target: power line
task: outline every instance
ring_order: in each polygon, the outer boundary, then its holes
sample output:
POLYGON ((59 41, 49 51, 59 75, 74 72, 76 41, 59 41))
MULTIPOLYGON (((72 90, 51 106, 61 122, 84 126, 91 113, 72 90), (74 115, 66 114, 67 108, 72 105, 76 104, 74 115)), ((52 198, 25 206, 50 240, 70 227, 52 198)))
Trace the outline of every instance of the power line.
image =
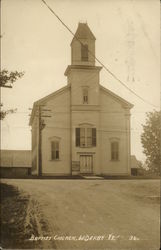
MULTIPOLYGON (((112 75, 114 79, 115 79, 123 86, 129 91, 144 102, 154 107, 158 108, 159 107, 151 103, 139 95, 134 91, 131 89, 121 80, 110 70, 91 52, 88 48, 88 51, 96 60, 108 73, 112 75)), ((73 36, 73 37, 77 39, 81 45, 84 45, 76 35, 72 31, 61 19, 53 10, 45 1, 46 0, 42 0, 42 1, 47 7, 55 16, 62 24, 73 36)))
MULTIPOLYGON (((106 133, 113 132, 123 132, 127 133, 127 130, 125 129, 118 129, 120 128, 113 129, 109 128, 111 129, 106 129, 98 128, 97 131, 100 132, 108 132, 106 133)), ((71 130, 71 128, 69 127, 51 126, 45 124, 46 126, 44 127, 49 128, 59 129, 66 130, 71 130)), ((144 129, 133 128, 132 127, 130 132, 133 133, 138 132, 142 132, 143 130, 144 129)), ((12 129, 23 128, 27 128, 29 129, 28 125, 27 127, 25 126, 16 126, 11 128, 14 128, 12 129)), ((32 128, 36 128, 37 130, 38 126, 36 125, 32 128)))

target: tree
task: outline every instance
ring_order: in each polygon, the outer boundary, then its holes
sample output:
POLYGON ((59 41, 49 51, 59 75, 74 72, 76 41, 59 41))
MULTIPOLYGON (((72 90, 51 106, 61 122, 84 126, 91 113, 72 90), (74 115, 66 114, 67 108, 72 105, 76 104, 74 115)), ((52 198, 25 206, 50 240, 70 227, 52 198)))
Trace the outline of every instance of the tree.
POLYGON ((143 146, 144 150, 145 151, 143 151, 147 158, 146 161, 146 163, 151 173, 160 174, 161 158, 161 151, 160 147, 161 135, 161 111, 152 111, 154 112, 149 112, 147 113, 147 117, 145 125, 141 125, 143 126, 143 132, 141 136, 141 142, 143 146))
POLYGON ((13 83, 19 78, 21 78, 24 74, 24 72, 20 72, 16 71, 10 72, 8 70, 4 69, 5 70, 0 71, 0 87, 12 88, 13 83), (7 84, 11 83, 10 84, 10 85, 7 84))
MULTIPOLYGON (((5 69, 1 71, 0 72, 0 87, 8 88, 12 88, 13 87, 13 83, 19 78, 21 78, 24 74, 24 72, 13 71, 9 72, 9 71, 5 69)), ((3 120, 7 114, 16 112, 16 109, 4 110, 1 109, 0 112, 0 120, 3 120)), ((4 106, 2 105, 4 104, 0 103, 0 107, 4 106)))

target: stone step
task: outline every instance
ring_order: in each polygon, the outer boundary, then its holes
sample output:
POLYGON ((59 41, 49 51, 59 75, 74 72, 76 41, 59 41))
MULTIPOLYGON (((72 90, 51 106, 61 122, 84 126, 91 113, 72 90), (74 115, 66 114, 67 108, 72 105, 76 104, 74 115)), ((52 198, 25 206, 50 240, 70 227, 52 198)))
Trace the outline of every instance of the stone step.
POLYGON ((97 180, 98 178, 98 180, 105 179, 103 177, 90 175, 89 176, 87 175, 83 175, 85 176, 81 176, 85 179, 97 180))

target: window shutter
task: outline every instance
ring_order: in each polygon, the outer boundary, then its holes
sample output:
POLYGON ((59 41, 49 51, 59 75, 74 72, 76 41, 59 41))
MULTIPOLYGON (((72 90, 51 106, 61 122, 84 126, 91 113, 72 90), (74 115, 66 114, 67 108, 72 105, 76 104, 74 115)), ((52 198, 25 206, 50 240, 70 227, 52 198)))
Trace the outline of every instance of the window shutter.
POLYGON ((76 147, 79 147, 80 145, 80 128, 76 128, 76 147))
POLYGON ((96 128, 92 128, 92 146, 96 146, 96 128))

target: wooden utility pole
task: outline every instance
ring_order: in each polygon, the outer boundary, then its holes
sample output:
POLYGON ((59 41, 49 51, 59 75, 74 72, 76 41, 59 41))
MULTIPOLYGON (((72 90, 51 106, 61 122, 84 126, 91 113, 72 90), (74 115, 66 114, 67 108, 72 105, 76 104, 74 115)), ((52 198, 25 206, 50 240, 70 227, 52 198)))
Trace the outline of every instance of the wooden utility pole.
POLYGON ((39 136, 38 140, 39 138, 38 143, 38 174, 40 178, 42 175, 42 131, 45 126, 44 121, 41 119, 44 117, 51 117, 51 115, 43 115, 42 112, 48 111, 52 111, 48 109, 42 109, 42 106, 46 106, 44 105, 39 105, 38 108, 38 126, 39 136))
POLYGON ((41 139, 42 135, 41 130, 42 130, 41 125, 42 125, 41 116, 41 107, 39 104, 38 110, 38 114, 39 124, 38 122, 39 126, 38 124, 39 130, 39 135, 38 150, 38 166, 39 170, 38 168, 39 177, 43 176, 42 175, 42 152, 41 148, 42 142, 42 137, 41 139))

